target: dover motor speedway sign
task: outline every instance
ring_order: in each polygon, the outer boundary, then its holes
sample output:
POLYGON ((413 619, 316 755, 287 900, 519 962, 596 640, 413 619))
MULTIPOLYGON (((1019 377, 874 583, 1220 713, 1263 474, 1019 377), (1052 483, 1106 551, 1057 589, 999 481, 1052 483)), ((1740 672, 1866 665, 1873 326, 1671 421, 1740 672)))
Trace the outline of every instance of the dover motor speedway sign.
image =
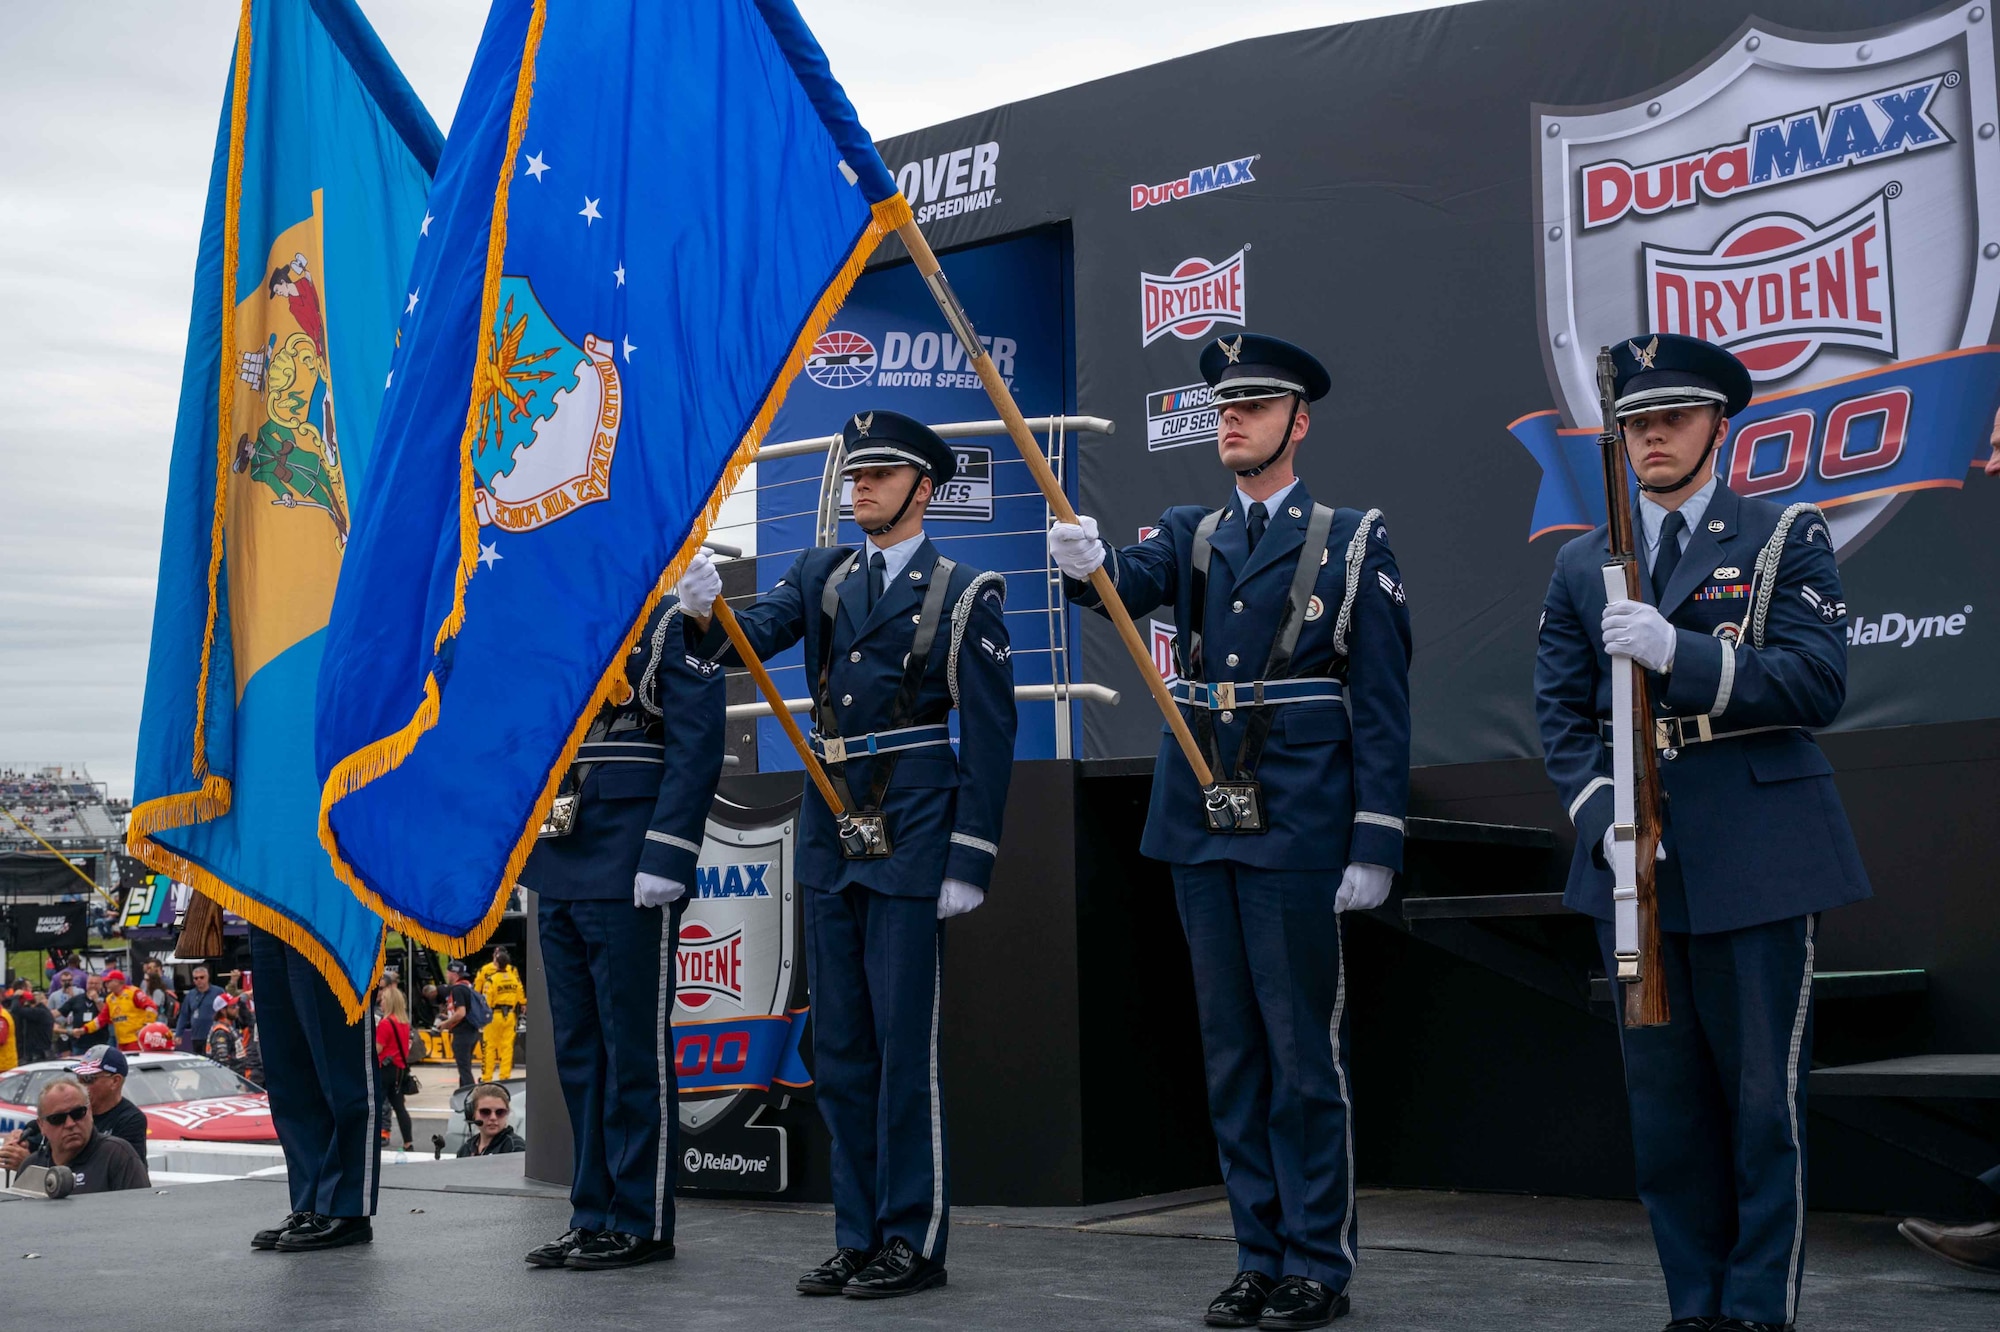
POLYGON ((680 926, 673 1042, 683 1146, 680 1183, 710 1189, 782 1192, 788 1182, 785 1129, 756 1122, 767 1103, 811 1086, 799 1052, 807 1010, 800 950, 802 910, 793 876, 798 802, 772 810, 748 810, 717 799, 707 824, 696 880, 680 926))
POLYGON ((1759 396, 1734 422, 1720 465, 1732 489, 1780 503, 1811 501, 1826 509, 1844 555, 1888 521, 1913 490, 1961 486, 1975 454, 1983 456, 2000 384, 2000 349, 1987 345, 2000 292, 2000 149, 1989 8, 1972 3, 1858 39, 1798 35, 1752 24, 1706 62, 1663 88, 1607 107, 1537 109, 1534 140, 1540 174, 1536 231, 1544 357, 1560 408, 1523 417, 1509 427, 1544 469, 1529 536, 1603 521, 1595 360, 1600 346, 1640 329, 1690 334, 1730 348, 1750 368, 1759 396))

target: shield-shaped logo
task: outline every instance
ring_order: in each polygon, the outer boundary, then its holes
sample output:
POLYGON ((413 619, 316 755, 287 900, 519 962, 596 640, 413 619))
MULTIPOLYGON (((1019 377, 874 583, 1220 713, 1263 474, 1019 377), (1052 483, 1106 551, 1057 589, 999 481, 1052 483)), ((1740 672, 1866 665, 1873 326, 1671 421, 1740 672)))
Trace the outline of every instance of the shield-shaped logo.
POLYGON ((700 1134, 727 1124, 741 1127, 743 1116, 731 1113, 740 1106, 751 1113, 773 1095, 784 1095, 805 1085, 798 1052, 806 1005, 800 953, 802 907, 794 880, 798 801, 772 809, 750 810, 716 799, 706 825, 703 849, 680 929, 673 1028, 673 1056, 680 1087, 679 1114, 683 1131, 700 1134))
POLYGON ((1807 499, 1828 508, 1843 553, 1882 525, 1913 489, 1960 485, 1976 448, 1982 453, 2000 357, 1987 349, 2000 296, 2000 194, 1991 7, 1971 3, 1885 30, 1841 37, 1748 25, 1705 63, 1667 86, 1606 107, 1535 109, 1539 183, 1536 236, 1543 354, 1560 411, 1522 418, 1512 428, 1547 471, 1533 531, 1591 526, 1601 519, 1592 443, 1599 420, 1596 351, 1642 330, 1691 334, 1731 349, 1751 370, 1759 398, 1734 422, 1719 465, 1733 488, 1781 503, 1807 499))

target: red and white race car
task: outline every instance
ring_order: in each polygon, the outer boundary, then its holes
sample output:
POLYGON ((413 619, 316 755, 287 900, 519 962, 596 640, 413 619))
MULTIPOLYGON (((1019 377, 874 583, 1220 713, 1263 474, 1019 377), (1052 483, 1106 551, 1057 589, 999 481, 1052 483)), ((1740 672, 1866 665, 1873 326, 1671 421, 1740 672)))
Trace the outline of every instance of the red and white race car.
MULTIPOLYGON (((129 1068, 123 1094, 147 1115, 150 1139, 220 1142, 276 1142, 267 1095, 240 1075, 202 1056, 185 1053, 127 1053, 129 1068)), ((50 1078, 73 1067, 75 1058, 26 1064, 0 1075, 0 1134, 24 1126, 36 1117, 35 1105, 42 1087, 50 1078)))

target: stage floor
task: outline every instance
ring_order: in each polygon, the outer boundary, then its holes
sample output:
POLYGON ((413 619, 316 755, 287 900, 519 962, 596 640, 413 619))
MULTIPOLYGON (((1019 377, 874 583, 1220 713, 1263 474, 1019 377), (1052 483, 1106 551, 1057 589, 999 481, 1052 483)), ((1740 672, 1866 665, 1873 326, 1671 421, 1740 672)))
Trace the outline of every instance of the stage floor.
MULTIPOLYGON (((705 1329, 894 1327, 1010 1330, 1188 1328, 1235 1269, 1226 1208, 1214 1191, 1081 1209, 964 1208, 954 1215, 948 1289, 890 1303, 800 1298, 790 1288, 798 1273, 831 1252, 831 1218, 825 1208, 682 1199, 676 1260, 620 1274, 530 1270, 519 1255, 564 1228, 568 1209, 558 1192, 524 1181, 515 1155, 490 1161, 426 1163, 387 1168, 373 1246, 308 1257, 249 1251, 248 1232, 286 1210, 279 1182, 245 1180, 59 1202, 0 1202, 0 1320, 8 1327, 62 1326, 78 1317, 129 1318, 172 1327, 217 1324, 292 1328, 451 1326, 658 1328, 664 1319, 705 1329)), ((1362 1250, 1351 1317, 1338 1326, 1416 1331, 1531 1327, 1550 1332, 1652 1332, 1667 1321, 1663 1289, 1643 1216, 1636 1204, 1398 1190, 1361 1195, 1362 1250)), ((2000 1283, 1931 1262, 1896 1236, 1893 1219, 1818 1213, 1811 1218, 1801 1329, 1829 1332, 1895 1327, 1901 1332, 1968 1332, 2000 1326, 2000 1283)))

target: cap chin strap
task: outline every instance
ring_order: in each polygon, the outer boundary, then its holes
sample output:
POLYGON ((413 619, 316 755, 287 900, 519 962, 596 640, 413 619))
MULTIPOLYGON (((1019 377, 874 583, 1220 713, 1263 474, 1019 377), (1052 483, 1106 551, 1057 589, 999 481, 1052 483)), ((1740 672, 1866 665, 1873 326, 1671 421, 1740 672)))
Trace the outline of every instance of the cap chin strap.
POLYGON ((863 532, 869 536, 881 536, 893 530, 905 515, 914 499, 915 489, 929 474, 919 468, 913 468, 913 480, 904 500, 891 519, 880 526, 872 528, 862 527, 863 532))
POLYGON ((1236 469, 1236 474, 1241 477, 1255 477, 1280 461, 1292 443, 1291 435, 1303 399, 1298 394, 1291 394, 1292 406, 1279 444, 1276 450, 1260 464, 1248 469, 1236 469))

